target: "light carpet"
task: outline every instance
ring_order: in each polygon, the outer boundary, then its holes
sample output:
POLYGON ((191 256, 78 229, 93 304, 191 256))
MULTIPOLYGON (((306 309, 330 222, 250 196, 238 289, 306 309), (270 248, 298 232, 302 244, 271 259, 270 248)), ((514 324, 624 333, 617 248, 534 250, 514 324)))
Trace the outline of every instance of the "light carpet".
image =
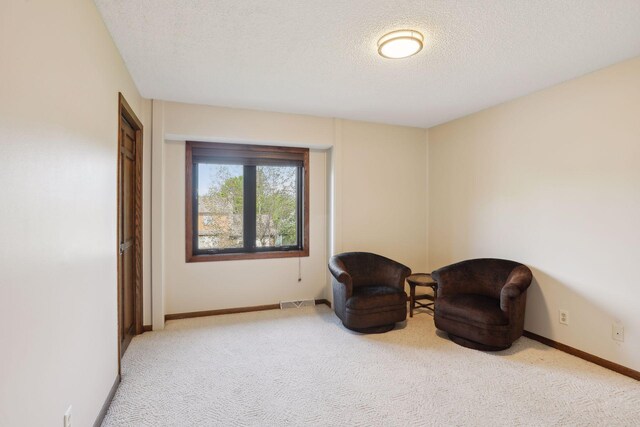
POLYGON ((420 425, 459 426, 475 425, 482 426, 640 426, 640 385, 636 381, 523 337, 511 349, 496 353, 479 352, 458 346, 436 331, 431 316, 419 313, 392 331, 377 335, 361 335, 346 330, 328 306, 298 308, 169 321, 164 331, 147 333, 134 338, 122 361, 122 381, 102 426, 416 426, 420 425))

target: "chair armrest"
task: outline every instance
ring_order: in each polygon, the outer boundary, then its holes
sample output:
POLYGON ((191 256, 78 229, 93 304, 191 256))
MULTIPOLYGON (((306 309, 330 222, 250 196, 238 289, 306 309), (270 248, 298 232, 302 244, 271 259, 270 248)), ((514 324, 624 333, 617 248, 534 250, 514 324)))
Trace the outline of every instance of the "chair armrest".
POLYGON ((500 306, 503 311, 508 312, 509 310, 509 306, 525 292, 530 285, 532 280, 532 274, 529 268, 522 265, 514 269, 509 276, 506 283, 502 289, 500 295, 500 306))
POLYGON ((340 260, 334 257, 332 257, 329 261, 328 267, 331 273, 337 282, 342 284, 346 286, 347 290, 347 297, 351 296, 353 292, 352 278, 349 274, 345 269, 344 263, 340 260))
POLYGON ((384 269, 383 275, 390 279, 396 280, 393 282, 388 283, 400 289, 404 289, 406 278, 411 275, 412 272, 410 268, 400 263, 385 257, 385 261, 379 267, 384 269))

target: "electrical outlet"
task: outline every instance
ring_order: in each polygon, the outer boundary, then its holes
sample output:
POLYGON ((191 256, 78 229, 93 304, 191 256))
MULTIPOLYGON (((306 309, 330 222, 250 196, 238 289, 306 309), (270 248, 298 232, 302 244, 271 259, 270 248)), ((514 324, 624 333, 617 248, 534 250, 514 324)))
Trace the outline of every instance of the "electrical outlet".
POLYGON ((559 312, 559 322, 560 324, 569 325, 569 312, 566 310, 560 309, 559 312))
POLYGON ((64 427, 72 427, 72 417, 71 419, 72 413, 72 406, 70 405, 64 414, 64 427))
POLYGON ((614 323, 612 326, 612 338, 617 341, 624 342, 624 326, 619 324, 614 323))

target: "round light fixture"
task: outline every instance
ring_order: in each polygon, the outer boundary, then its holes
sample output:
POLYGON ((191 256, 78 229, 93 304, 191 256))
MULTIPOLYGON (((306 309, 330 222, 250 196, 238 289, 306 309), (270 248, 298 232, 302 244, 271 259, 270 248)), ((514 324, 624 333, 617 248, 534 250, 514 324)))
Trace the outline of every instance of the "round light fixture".
POLYGON ((378 44, 378 52, 382 57, 390 59, 397 59, 406 58, 414 55, 421 51, 423 47, 424 37, 420 32, 412 30, 398 30, 386 34, 379 39, 378 44))

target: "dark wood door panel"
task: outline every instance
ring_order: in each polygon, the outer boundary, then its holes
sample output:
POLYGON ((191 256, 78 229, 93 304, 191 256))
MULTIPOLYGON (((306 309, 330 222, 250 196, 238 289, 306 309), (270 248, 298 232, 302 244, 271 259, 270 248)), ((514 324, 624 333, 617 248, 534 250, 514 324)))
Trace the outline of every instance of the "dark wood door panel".
POLYGON ((131 340, 141 327, 141 276, 141 206, 141 165, 142 157, 140 152, 141 146, 141 134, 140 129, 136 130, 126 116, 122 115, 120 119, 118 195, 118 236, 119 240, 118 279, 118 312, 120 357, 124 354, 131 340))

